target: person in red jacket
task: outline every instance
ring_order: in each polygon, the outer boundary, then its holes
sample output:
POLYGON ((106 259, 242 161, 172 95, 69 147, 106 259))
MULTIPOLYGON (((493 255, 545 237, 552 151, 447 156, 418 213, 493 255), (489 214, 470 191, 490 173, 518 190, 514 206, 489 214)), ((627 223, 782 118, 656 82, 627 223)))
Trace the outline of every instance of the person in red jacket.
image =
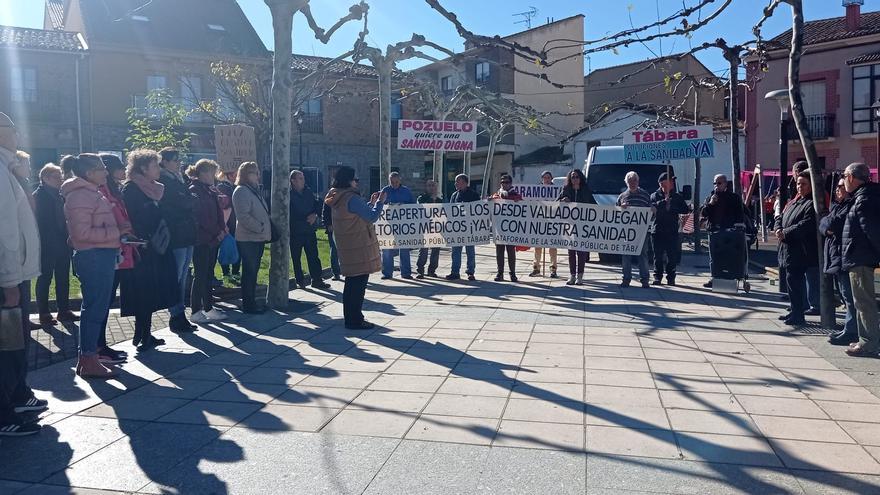
MULTIPOLYGON (((496 251, 497 273, 494 280, 498 282, 504 281, 504 259, 506 250, 508 260, 508 264, 510 275, 510 279, 513 283, 518 281, 515 270, 516 258, 516 246, 496 244, 496 251)), ((498 200, 500 199, 518 201, 522 200, 521 195, 517 192, 511 190, 513 180, 510 175, 505 174, 501 176, 501 187, 497 192, 490 196, 489 200, 498 200)))
POLYGON ((189 189, 197 198, 196 208, 197 232, 193 258, 193 281, 191 295, 191 321, 196 324, 224 320, 227 316, 212 305, 213 291, 213 272, 217 259, 219 244, 227 234, 226 222, 219 200, 219 193, 214 185, 219 168, 214 160, 202 159, 187 169, 187 174, 193 182, 189 189))

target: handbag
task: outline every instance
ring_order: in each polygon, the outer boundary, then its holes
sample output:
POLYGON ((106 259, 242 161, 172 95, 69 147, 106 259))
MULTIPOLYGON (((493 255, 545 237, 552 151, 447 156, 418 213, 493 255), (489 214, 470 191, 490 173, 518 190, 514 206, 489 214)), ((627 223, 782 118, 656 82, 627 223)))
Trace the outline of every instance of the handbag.
POLYGON ((150 238, 149 243, 149 247, 160 256, 165 254, 167 252, 170 242, 170 231, 166 222, 163 218, 158 225, 156 230, 150 238))
POLYGON ((14 308, 0 308, 0 351, 18 351, 23 350, 25 346, 23 328, 22 311, 19 306, 14 308))
POLYGON ((255 190, 249 186, 247 186, 250 191, 256 196, 259 202, 263 207, 269 217, 270 229, 270 238, 269 243, 273 243, 280 240, 280 233, 275 223, 271 219, 271 215, 268 208, 263 200, 255 190))
POLYGON ((218 263, 221 265, 232 265, 237 263, 240 259, 239 251, 238 251, 234 236, 230 235, 226 235, 221 242, 218 251, 218 263))

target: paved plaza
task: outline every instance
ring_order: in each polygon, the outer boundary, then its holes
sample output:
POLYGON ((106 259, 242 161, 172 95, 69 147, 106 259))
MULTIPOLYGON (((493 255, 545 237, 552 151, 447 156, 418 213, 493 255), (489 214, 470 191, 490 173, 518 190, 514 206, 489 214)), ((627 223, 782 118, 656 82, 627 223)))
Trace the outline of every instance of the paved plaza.
MULTIPOLYGON (((699 288, 705 278, 691 255, 676 287, 618 289, 619 267, 590 264, 584 287, 566 287, 563 280, 521 278, 521 284, 493 283, 494 253, 479 249, 479 282, 381 280, 375 275, 367 293, 367 318, 377 324, 376 331, 348 331, 341 326, 340 282, 329 291, 292 291, 303 312, 246 317, 232 312, 230 320, 182 337, 161 330, 168 345, 133 358, 117 380, 87 382, 74 376, 70 360, 32 371, 29 382, 51 404, 40 435, 3 441, 0 452, 0 493, 50 494, 123 492, 199 494, 402 494, 835 493, 880 494, 880 360, 848 358, 825 343, 825 336, 795 334, 777 320, 785 305, 768 281, 754 281, 752 294, 726 295, 699 288)), ((532 252, 521 253, 520 272, 526 272, 532 252)), ((135 350, 127 343, 118 346, 134 356, 135 350)))

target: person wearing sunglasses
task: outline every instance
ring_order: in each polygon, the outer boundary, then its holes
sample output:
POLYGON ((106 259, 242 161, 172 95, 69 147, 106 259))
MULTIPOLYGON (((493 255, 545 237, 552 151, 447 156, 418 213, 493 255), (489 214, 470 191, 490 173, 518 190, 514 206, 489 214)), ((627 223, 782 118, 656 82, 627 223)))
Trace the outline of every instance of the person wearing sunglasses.
POLYGON ((842 268, 842 235, 846 218, 852 205, 852 200, 846 189, 845 180, 841 178, 834 189, 834 199, 828 215, 821 219, 818 227, 825 237, 824 246, 824 259, 823 268, 825 273, 831 275, 835 278, 840 293, 845 303, 846 312, 843 329, 831 335, 828 341, 833 345, 846 345, 859 341, 858 323, 856 318, 851 285, 848 272, 842 268))
POLYGON ((844 174, 844 182, 847 192, 851 194, 853 201, 842 230, 842 268, 848 271, 852 287, 854 305, 859 324, 858 328, 860 341, 852 344, 845 350, 848 355, 860 357, 876 357, 880 348, 880 315, 875 297, 874 271, 880 261, 880 186, 871 182, 870 169, 863 163, 853 163, 848 166, 844 174))
MULTIPOLYGON (((707 198, 702 207, 700 215, 702 223, 710 233, 732 228, 737 224, 744 222, 745 218, 743 201, 739 196, 730 190, 726 175, 720 174, 714 177, 712 194, 707 198)), ((710 272, 712 272, 713 260, 712 251, 710 247, 709 257, 710 272)), ((712 285, 711 280, 702 286, 710 289, 712 285)))

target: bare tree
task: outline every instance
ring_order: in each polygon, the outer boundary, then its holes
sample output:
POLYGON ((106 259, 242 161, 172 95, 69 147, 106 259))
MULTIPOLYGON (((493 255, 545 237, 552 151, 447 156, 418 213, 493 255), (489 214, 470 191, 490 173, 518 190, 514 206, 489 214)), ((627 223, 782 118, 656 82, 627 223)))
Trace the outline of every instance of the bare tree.
POLYGON ((289 281, 289 202, 290 194, 288 182, 292 109, 292 76, 291 71, 292 53, 293 17, 298 11, 306 16, 309 26, 319 41, 326 44, 332 35, 346 22, 363 19, 369 8, 363 1, 350 7, 348 15, 340 19, 328 30, 319 27, 311 13, 308 0, 264 0, 271 12, 273 25, 274 47, 272 87, 272 170, 271 218, 278 230, 280 239, 271 245, 270 275, 267 302, 274 309, 285 309, 288 305, 289 281))

